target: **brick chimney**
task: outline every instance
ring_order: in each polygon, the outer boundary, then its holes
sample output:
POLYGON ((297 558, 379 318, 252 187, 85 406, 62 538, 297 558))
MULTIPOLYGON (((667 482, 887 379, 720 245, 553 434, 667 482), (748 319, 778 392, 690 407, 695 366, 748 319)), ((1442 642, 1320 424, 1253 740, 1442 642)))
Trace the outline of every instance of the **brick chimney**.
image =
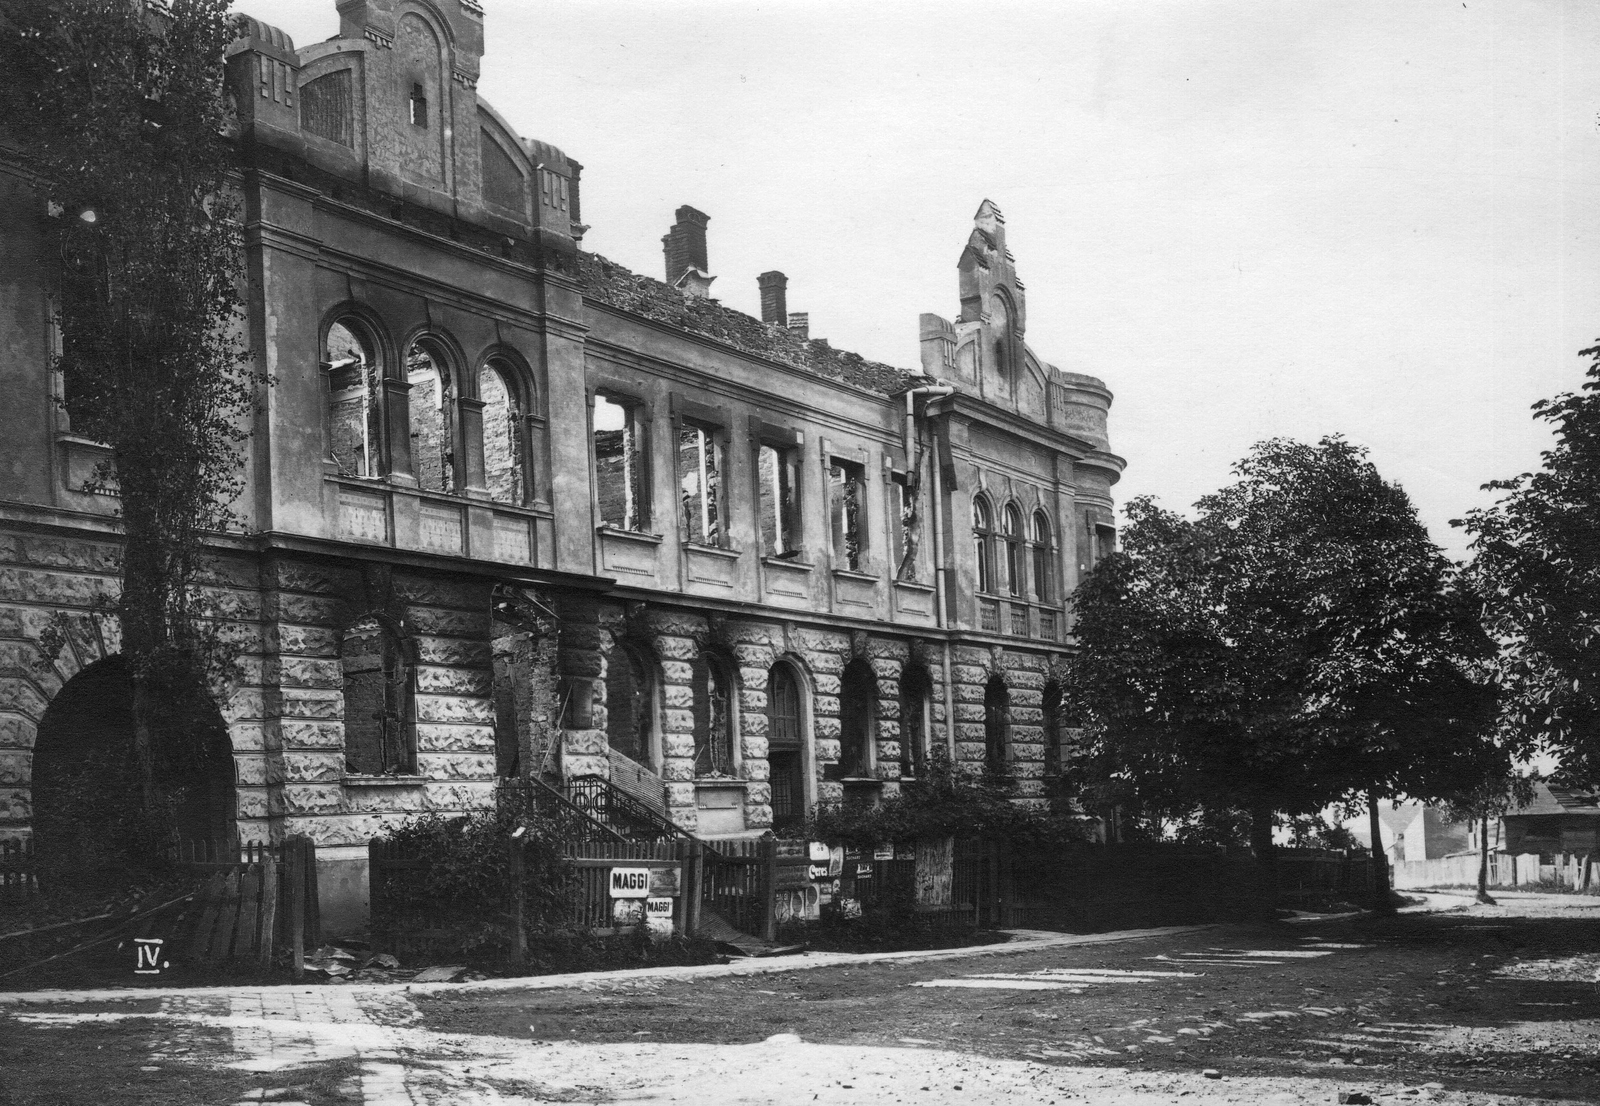
POLYGON ((801 339, 809 339, 809 315, 805 311, 788 314, 788 324, 787 329, 798 334, 801 339))
POLYGON ((706 232, 709 216, 685 204, 676 210, 676 222, 662 240, 666 266, 666 283, 676 285, 689 268, 709 275, 706 240, 706 232))
POLYGON ((788 320, 786 301, 787 276, 780 271, 770 271, 758 275, 758 285, 760 290, 761 318, 764 323, 784 327, 788 320))

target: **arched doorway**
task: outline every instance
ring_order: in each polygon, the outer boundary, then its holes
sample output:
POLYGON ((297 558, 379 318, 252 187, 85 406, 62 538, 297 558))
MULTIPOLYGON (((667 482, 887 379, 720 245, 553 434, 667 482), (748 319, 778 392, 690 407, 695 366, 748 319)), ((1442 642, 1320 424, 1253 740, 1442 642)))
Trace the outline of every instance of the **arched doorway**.
POLYGON ((214 706, 206 702, 195 717, 165 717, 156 733, 190 733, 199 747, 185 740, 183 749, 157 745, 156 762, 165 795, 172 805, 170 820, 152 821, 141 810, 141 785, 134 741, 133 685, 125 658, 111 655, 81 671, 66 684, 48 708, 38 727, 32 765, 33 836, 44 871, 81 873, 121 868, 150 858, 137 852, 153 846, 152 833, 174 833, 183 838, 231 838, 235 835, 236 801, 234 768, 226 725, 214 706))

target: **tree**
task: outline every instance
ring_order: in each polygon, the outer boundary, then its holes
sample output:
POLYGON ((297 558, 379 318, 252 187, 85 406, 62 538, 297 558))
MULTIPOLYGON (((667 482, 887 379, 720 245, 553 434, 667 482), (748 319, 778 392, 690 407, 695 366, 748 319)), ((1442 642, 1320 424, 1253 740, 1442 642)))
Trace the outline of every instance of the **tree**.
POLYGON ((1484 485, 1503 494, 1497 503, 1455 522, 1471 535, 1468 577, 1482 599, 1484 623, 1502 646, 1496 668, 1503 695, 1505 727, 1527 754, 1541 748, 1560 757, 1560 777, 1586 784, 1600 775, 1600 347, 1580 351, 1592 361, 1581 389, 1533 404, 1534 417, 1551 425, 1556 443, 1543 453, 1540 471, 1484 485))
POLYGON ((164 13, 132 0, 0 0, 0 101, 7 137, 36 175, 55 218, 45 265, 59 274, 56 297, 66 407, 74 431, 109 446, 111 458, 95 479, 119 496, 123 543, 121 590, 114 602, 134 686, 136 756, 145 810, 156 820, 174 796, 162 794, 163 767, 202 759, 207 747, 196 725, 217 655, 201 609, 207 534, 238 522, 229 507, 242 489, 240 455, 261 381, 249 368, 238 323, 244 247, 228 180, 236 162, 227 129, 222 55, 233 36, 226 0, 172 0, 164 13))
POLYGON ((1479 869, 1476 902, 1493 906, 1496 902, 1488 892, 1488 825, 1491 817, 1498 817, 1513 809, 1530 804, 1533 800, 1533 785, 1538 776, 1520 773, 1508 777, 1489 778, 1473 789, 1446 797, 1443 807, 1444 816, 1452 822, 1464 822, 1476 825, 1479 833, 1479 869))
POLYGON ((1451 567, 1431 541, 1402 489, 1383 480, 1359 448, 1333 436, 1313 446, 1277 438, 1259 444, 1234 469, 1237 481, 1200 501, 1192 522, 1141 498, 1129 503, 1121 551, 1101 562, 1073 596, 1080 653, 1071 662, 1071 695, 1095 734, 1087 768, 1103 796, 1180 816, 1199 808, 1248 813, 1250 841, 1272 885, 1272 832, 1276 816, 1307 816, 1352 797, 1433 796, 1472 786, 1503 761, 1488 737, 1495 697, 1479 673, 1492 651, 1468 598, 1452 586, 1451 567))

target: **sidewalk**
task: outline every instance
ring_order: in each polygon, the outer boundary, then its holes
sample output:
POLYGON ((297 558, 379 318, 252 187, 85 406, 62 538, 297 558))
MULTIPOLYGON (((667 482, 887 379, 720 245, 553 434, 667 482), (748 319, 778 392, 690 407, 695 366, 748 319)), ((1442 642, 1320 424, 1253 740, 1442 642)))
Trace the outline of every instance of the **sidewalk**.
POLYGON ((913 962, 1014 954, 1185 934, 1217 928, 1222 922, 1202 925, 1162 927, 1091 934, 1066 934, 1022 929, 1004 930, 1013 940, 1003 943, 942 949, 871 953, 811 952, 775 957, 741 959, 719 964, 673 966, 501 978, 462 983, 387 983, 341 984, 308 983, 177 988, 129 987, 0 993, 0 1007, 171 998, 195 998, 294 993, 317 990, 364 994, 398 992, 416 995, 443 992, 455 994, 515 990, 539 991, 647 979, 685 980, 776 973, 890 961, 913 962))

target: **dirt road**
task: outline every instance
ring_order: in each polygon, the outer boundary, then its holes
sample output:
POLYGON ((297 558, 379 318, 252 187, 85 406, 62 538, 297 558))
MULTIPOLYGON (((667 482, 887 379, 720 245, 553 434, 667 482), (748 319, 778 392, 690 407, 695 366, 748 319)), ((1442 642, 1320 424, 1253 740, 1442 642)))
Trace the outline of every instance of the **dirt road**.
POLYGON ((1507 896, 1502 907, 1410 916, 1205 931, 1129 942, 930 961, 893 961, 709 978, 595 979, 560 988, 415 992, 394 988, 245 989, 220 995, 0 1006, 0 1103, 260 1101, 368 1104, 494 1102, 866 1103, 883 1102, 1332 1103, 1340 1092, 1391 1102, 1491 1103, 1600 1102, 1600 899, 1558 896, 1507 896), (45 1064, 50 1055, 84 1057, 70 1067, 45 1064))

